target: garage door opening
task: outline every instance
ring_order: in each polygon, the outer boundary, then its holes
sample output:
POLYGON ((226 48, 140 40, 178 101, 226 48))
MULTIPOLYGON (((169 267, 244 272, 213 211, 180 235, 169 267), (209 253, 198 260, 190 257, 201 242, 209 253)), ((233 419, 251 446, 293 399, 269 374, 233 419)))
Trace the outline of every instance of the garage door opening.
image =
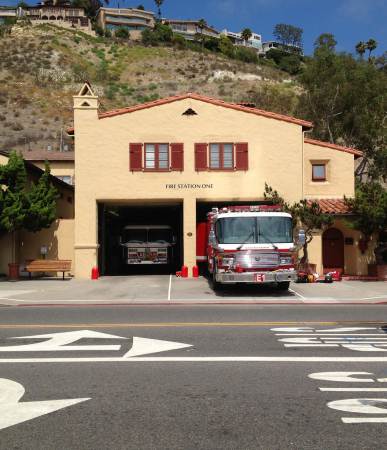
POLYGON ((98 230, 99 240, 99 264, 101 275, 169 274, 174 273, 181 267, 183 259, 183 223, 182 204, 174 204, 162 205, 158 204, 130 205, 114 205, 105 203, 98 206, 99 224, 98 230))

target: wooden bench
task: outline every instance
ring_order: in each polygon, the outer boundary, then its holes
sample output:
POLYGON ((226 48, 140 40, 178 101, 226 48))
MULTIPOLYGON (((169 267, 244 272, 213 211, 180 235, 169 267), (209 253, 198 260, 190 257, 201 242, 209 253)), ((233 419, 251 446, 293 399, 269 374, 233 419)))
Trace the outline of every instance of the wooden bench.
POLYGON ((63 272, 63 279, 64 281, 65 272, 69 272, 71 269, 71 260, 46 260, 40 259, 42 260, 34 260, 29 262, 26 266, 26 271, 29 272, 30 279, 32 272, 63 272))

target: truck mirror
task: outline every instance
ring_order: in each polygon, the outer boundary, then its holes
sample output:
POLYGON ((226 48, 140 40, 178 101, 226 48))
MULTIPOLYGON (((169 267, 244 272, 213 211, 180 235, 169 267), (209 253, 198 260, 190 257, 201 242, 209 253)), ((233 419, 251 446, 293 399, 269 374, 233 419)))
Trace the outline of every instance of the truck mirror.
POLYGON ((306 241, 306 237, 305 232, 304 230, 300 229, 298 233, 298 244, 302 246, 304 245, 306 241))

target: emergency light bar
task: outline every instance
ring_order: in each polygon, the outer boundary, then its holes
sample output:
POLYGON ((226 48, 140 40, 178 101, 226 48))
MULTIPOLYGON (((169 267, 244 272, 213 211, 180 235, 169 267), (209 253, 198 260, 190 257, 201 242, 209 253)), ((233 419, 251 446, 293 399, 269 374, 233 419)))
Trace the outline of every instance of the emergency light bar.
POLYGON ((227 207, 219 208, 214 207, 210 213, 211 215, 220 213, 245 212, 280 212, 284 209, 279 205, 243 205, 239 206, 231 206, 227 207))

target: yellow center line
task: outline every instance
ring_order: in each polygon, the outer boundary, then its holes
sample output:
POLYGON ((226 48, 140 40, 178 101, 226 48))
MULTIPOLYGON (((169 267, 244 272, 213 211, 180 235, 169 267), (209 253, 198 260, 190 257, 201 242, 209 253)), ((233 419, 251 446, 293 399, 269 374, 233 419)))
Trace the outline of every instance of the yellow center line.
POLYGON ((309 325, 328 326, 336 326, 346 324, 369 325, 385 325, 385 322, 375 321, 294 321, 274 321, 266 322, 259 321, 255 322, 168 322, 146 323, 62 323, 51 324, 47 323, 33 324, 0 324, 0 329, 8 329, 55 328, 83 328, 156 328, 201 327, 256 327, 279 326, 305 326, 309 325))

